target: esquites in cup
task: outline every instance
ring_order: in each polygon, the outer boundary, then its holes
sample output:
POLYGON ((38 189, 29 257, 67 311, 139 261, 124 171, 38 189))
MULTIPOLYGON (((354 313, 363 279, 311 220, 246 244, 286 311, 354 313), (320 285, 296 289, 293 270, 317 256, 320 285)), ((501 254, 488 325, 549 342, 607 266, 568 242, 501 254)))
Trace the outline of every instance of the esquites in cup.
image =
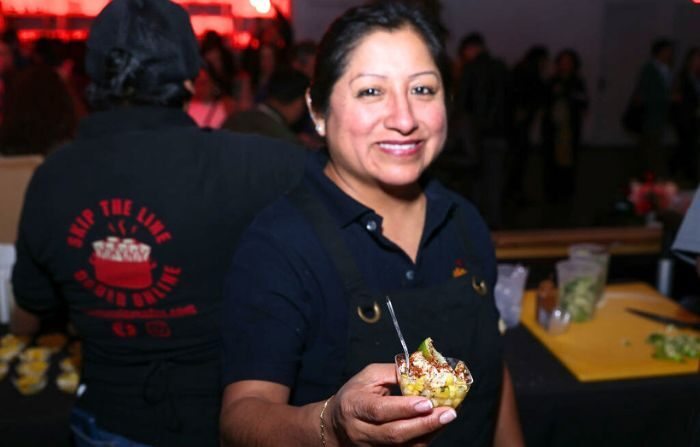
POLYGON ((434 407, 447 406, 457 409, 466 396, 474 380, 471 374, 463 361, 443 356, 435 348, 431 338, 427 338, 420 345, 417 351, 410 355, 409 362, 411 364, 407 367, 404 354, 396 354, 395 359, 397 376, 402 394, 406 396, 422 396, 430 399, 434 407))

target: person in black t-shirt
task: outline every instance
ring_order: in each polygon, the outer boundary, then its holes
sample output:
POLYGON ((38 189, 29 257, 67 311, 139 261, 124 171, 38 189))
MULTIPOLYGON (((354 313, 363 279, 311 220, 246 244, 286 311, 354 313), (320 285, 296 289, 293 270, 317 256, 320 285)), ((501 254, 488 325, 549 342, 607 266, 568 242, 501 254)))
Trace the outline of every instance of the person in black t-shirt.
POLYGON ((191 82, 201 68, 197 45, 186 11, 168 0, 113 0, 94 21, 88 41, 86 68, 92 80, 89 97, 99 111, 83 119, 76 140, 52 154, 33 176, 24 202, 17 244, 17 262, 12 276, 17 305, 40 316, 66 303, 73 323, 83 339, 83 370, 71 426, 78 446, 106 442, 116 445, 218 446, 218 419, 220 403, 219 330, 223 279, 240 233, 256 212, 299 180, 304 152, 274 140, 199 129, 182 109, 191 94, 191 82))

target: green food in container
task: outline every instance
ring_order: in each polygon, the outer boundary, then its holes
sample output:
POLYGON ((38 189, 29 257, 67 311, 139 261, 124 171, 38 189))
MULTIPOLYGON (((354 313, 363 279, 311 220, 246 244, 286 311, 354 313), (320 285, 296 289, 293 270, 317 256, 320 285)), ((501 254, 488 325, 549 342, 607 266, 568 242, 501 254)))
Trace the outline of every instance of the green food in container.
POLYGON ((581 322, 589 320, 593 317, 597 300, 597 282, 594 278, 586 277, 579 277, 564 284, 560 298, 561 306, 570 313, 571 317, 574 322, 581 322))

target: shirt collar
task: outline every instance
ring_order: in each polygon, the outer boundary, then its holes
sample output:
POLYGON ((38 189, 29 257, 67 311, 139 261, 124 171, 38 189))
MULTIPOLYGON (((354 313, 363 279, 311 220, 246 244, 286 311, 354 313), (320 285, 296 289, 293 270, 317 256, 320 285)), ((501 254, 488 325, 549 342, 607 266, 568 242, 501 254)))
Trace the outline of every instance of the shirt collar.
MULTIPOLYGON (((345 193, 332 181, 325 174, 324 169, 329 157, 325 151, 319 151, 308 158, 306 168, 306 181, 319 195, 331 214, 342 228, 356 222, 364 223, 371 216, 377 216, 381 223, 381 218, 370 208, 357 201, 345 193)), ((445 223, 456 203, 451 193, 438 181, 427 176, 423 181, 425 194, 427 199, 427 206, 425 226, 422 237, 423 241, 427 241, 437 229, 445 223)))
POLYGON ((81 121, 78 132, 79 137, 94 137, 107 134, 121 133, 127 131, 150 130, 172 127, 196 127, 196 123, 180 108, 149 106, 131 106, 127 107, 120 107, 90 114, 81 121))
POLYGON ((363 215, 373 213, 373 210, 357 201, 345 193, 333 182, 326 176, 324 169, 328 161, 328 155, 324 149, 313 154, 308 158, 306 168, 306 177, 307 181, 314 191, 318 191, 319 195, 331 214, 340 225, 344 227, 359 219, 363 215))

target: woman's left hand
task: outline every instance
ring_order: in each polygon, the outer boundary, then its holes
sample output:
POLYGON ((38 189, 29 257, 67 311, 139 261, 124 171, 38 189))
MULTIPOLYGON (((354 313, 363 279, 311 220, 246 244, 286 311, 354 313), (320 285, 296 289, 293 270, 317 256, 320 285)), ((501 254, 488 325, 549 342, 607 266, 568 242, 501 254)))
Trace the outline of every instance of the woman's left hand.
POLYGON ((398 445, 415 446, 426 446, 439 430, 456 418, 455 410, 448 407, 433 408, 429 400, 421 397, 389 396, 388 386, 397 383, 394 364, 371 364, 349 380, 329 403, 327 411, 330 431, 327 445, 340 446, 398 445))

